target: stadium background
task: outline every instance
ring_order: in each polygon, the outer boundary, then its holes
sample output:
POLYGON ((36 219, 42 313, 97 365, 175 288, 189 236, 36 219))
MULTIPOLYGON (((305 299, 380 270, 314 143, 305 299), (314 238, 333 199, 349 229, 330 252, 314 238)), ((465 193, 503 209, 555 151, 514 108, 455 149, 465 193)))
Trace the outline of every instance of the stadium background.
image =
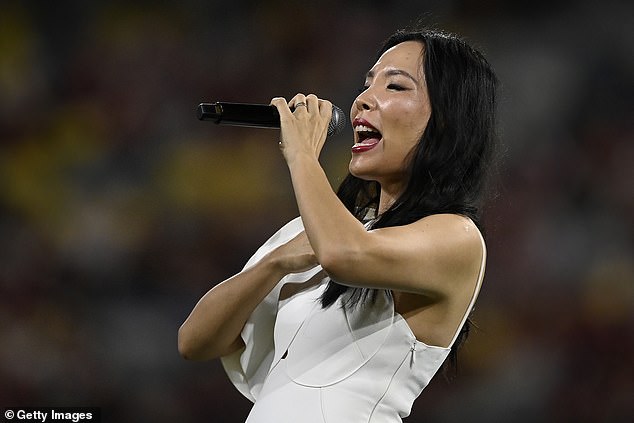
MULTIPOLYGON (((500 133, 503 144, 496 180, 497 192, 487 205, 488 272, 474 318, 478 327, 462 352, 458 377, 450 383, 438 376, 418 400, 408 422, 632 421, 634 384, 634 167, 632 2, 586 0, 514 2, 497 0, 367 1, 186 1, 174 2, 4 2, 0 14, 0 406, 99 406, 106 422, 242 422, 250 405, 229 383, 218 362, 192 363, 180 359, 176 346, 177 329, 199 297, 214 284, 238 271, 251 253, 282 224, 297 214, 287 170, 277 147, 277 131, 220 127, 195 119, 195 105, 214 100, 267 103, 271 97, 313 92, 348 110, 383 38, 418 17, 461 35, 484 51, 500 76, 500 133)), ((345 175, 351 141, 351 130, 328 141, 321 158, 334 186, 345 175)))

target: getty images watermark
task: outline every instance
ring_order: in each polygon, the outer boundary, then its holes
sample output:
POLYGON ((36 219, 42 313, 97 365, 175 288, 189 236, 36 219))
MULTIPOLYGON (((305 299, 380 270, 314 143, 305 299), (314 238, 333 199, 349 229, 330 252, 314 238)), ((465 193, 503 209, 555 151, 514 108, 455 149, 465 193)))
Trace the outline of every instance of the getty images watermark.
POLYGON ((78 423, 82 422, 97 423, 101 422, 100 408, 90 407, 8 407, 3 409, 3 423, 16 422, 22 423, 41 422, 68 423, 66 422, 78 423))

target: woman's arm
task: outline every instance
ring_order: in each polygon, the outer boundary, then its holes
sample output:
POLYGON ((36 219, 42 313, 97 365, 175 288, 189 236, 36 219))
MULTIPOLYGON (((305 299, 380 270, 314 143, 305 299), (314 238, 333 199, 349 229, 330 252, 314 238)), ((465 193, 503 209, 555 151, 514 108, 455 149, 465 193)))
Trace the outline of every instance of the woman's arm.
POLYGON ((297 202, 306 232, 320 264, 331 277, 341 283, 354 286, 389 289, 422 294, 432 297, 445 297, 465 287, 459 281, 472 284, 478 273, 483 252, 479 231, 469 219, 456 215, 437 215, 429 216, 409 225, 366 231, 362 224, 348 211, 336 196, 318 160, 319 154, 325 140, 325 133, 320 129, 329 122, 330 103, 310 95, 306 97, 307 107, 291 113, 284 99, 275 99, 271 102, 280 110, 282 129, 282 149, 289 168, 297 202))
POLYGON ((285 275, 310 269, 317 264, 313 251, 304 232, 302 232, 293 239, 272 251, 251 267, 213 287, 201 298, 180 328, 178 334, 178 350, 185 359, 200 360, 207 360, 227 355, 241 348, 243 344, 240 334, 251 313, 285 275))
POLYGON ((451 214, 431 215, 411 224, 366 231, 360 222, 348 212, 332 190, 322 168, 315 159, 304 156, 294 160, 289 166, 299 208, 307 233, 316 255, 325 272, 338 282, 352 286, 386 289, 415 293, 438 299, 449 296, 466 288, 470 290, 477 277, 480 268, 483 250, 479 231, 472 221, 464 217, 451 214))

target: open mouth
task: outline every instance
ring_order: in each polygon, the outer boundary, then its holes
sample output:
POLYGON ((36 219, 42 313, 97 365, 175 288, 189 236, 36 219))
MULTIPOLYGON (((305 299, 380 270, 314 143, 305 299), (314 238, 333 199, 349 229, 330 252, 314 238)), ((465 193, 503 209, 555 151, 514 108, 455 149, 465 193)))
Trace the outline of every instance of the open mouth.
POLYGON ((355 124, 354 129, 357 135, 358 142, 352 147, 352 152, 359 153, 371 150, 373 148, 379 143, 382 138, 382 134, 366 122, 355 124))

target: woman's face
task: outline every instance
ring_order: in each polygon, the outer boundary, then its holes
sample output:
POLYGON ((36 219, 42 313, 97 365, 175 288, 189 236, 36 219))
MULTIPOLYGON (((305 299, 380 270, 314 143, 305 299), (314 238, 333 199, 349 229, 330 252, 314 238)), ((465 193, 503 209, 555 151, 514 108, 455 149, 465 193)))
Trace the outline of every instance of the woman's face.
POLYGON ((423 43, 415 41, 407 41, 393 47, 385 52, 367 74, 363 90, 353 103, 351 111, 351 119, 353 123, 355 144, 352 148, 352 157, 349 167, 350 172, 359 178, 378 181, 383 189, 393 188, 400 190, 407 178, 406 171, 408 154, 420 139, 425 129, 431 113, 431 109, 422 66, 423 43))

